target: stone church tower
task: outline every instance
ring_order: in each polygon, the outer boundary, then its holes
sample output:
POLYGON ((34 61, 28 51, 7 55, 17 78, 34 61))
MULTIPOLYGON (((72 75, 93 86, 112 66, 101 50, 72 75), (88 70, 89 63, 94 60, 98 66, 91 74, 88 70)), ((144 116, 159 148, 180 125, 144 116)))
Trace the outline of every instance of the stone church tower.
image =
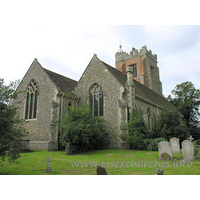
POLYGON ((157 56, 156 54, 152 54, 151 50, 148 51, 146 46, 143 46, 141 50, 139 52, 134 48, 131 49, 133 50, 129 54, 125 52, 122 51, 122 47, 120 44, 120 49, 118 50, 120 51, 115 54, 115 68, 122 72, 122 73, 126 74, 126 70, 128 66, 132 67, 133 69, 133 76, 135 80, 141 83, 159 94, 162 95, 162 84, 160 80, 159 72, 159 68, 157 66, 157 56))

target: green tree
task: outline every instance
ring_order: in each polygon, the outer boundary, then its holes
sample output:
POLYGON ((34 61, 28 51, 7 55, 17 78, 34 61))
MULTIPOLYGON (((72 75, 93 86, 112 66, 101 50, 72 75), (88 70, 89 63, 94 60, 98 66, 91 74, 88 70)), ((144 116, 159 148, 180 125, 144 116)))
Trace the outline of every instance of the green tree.
POLYGON ((146 138, 150 138, 150 132, 145 123, 144 122, 143 118, 141 117, 137 111, 138 110, 133 110, 130 114, 130 118, 128 123, 124 125, 126 126, 128 130, 128 134, 124 135, 121 136, 123 140, 127 142, 130 146, 130 148, 134 149, 141 150, 145 149, 145 145, 144 140, 146 138))
POLYGON ((189 137, 189 131, 187 127, 185 122, 183 121, 181 116, 177 111, 163 110, 156 121, 152 131, 152 138, 165 138, 168 140, 173 137, 176 137, 180 139, 181 142, 189 137))
POLYGON ((177 109, 183 116, 183 118, 186 122, 188 129, 189 127, 190 132, 195 138, 196 139, 200 138, 200 135, 199 137, 196 130, 196 126, 198 122, 200 114, 199 110, 200 102, 200 90, 195 88, 192 82, 182 82, 184 83, 178 85, 171 91, 172 95, 169 95, 167 98, 177 109))
POLYGON ((21 125, 21 121, 17 116, 17 107, 14 106, 10 104, 11 99, 15 99, 17 98, 17 94, 15 91, 17 86, 19 82, 18 81, 10 83, 8 86, 4 85, 4 80, 0 78, 0 157, 1 161, 5 161, 5 158, 8 158, 9 161, 13 161, 20 157, 21 144, 20 141, 23 138, 24 134, 24 130, 21 125))
POLYGON ((88 103, 82 103, 80 107, 76 109, 74 108, 69 109, 68 112, 67 116, 64 116, 64 118, 62 122, 59 126, 63 133, 62 135, 62 139, 61 140, 66 149, 66 153, 68 154, 72 154, 81 153, 97 149, 106 147, 109 141, 109 135, 107 131, 105 126, 106 122, 103 117, 97 117, 92 114, 92 112, 87 104, 88 103))

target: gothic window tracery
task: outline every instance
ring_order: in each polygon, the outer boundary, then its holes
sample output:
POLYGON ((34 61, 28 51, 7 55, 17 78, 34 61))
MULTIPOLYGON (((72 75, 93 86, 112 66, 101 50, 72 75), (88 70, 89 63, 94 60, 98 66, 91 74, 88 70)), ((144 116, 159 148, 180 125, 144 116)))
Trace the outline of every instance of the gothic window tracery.
POLYGON ((38 94, 38 90, 36 82, 33 80, 32 79, 27 88, 26 104, 25 111, 25 119, 36 119, 37 111, 37 106, 38 94))
POLYGON ((92 86, 89 91, 89 107, 94 110, 93 111, 95 116, 103 116, 103 106, 104 102, 103 91, 102 87, 97 84, 96 84, 92 86))

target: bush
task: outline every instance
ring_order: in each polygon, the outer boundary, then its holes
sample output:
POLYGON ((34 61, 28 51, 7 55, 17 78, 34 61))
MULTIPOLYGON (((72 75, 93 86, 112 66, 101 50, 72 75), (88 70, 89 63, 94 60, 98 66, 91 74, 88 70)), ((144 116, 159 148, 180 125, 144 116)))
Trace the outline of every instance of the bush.
POLYGON ((157 138, 153 139, 146 139, 144 140, 146 144, 146 150, 149 151, 158 151, 158 143, 162 141, 167 141, 167 139, 163 138, 157 138))
POLYGON ((200 145, 200 139, 198 139, 196 143, 196 145, 200 145))
POLYGON ((99 117, 93 116, 92 112, 89 108, 87 104, 82 103, 80 107, 76 109, 74 108, 69 109, 68 115, 64 117, 62 124, 60 124, 60 128, 62 129, 63 133, 61 140, 66 149, 66 153, 71 155, 72 154, 82 153, 94 150, 94 149, 105 148, 109 141, 109 135, 105 127, 105 120, 101 117, 99 117))
POLYGON ((144 139, 150 137, 150 133, 147 127, 144 122, 143 118, 138 114, 137 110, 133 110, 131 114, 129 122, 126 124, 124 125, 126 126, 128 130, 128 134, 126 135, 122 135, 122 139, 127 142, 130 146, 131 149, 142 150, 146 149, 145 148, 144 139))

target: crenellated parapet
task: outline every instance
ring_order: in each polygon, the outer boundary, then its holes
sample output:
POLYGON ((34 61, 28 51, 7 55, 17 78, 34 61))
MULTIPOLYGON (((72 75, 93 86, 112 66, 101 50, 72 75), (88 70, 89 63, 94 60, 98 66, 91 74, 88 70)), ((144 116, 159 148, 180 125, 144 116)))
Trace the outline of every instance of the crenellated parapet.
POLYGON ((146 55, 156 62, 157 62, 157 56, 156 54, 152 54, 152 51, 151 50, 147 50, 147 47, 145 46, 143 46, 141 50, 140 48, 140 51, 136 50, 138 49, 132 48, 132 52, 131 50, 129 55, 128 53, 121 51, 123 52, 117 52, 115 55, 115 61, 116 63, 122 61, 124 61, 137 57, 137 56, 146 55))

